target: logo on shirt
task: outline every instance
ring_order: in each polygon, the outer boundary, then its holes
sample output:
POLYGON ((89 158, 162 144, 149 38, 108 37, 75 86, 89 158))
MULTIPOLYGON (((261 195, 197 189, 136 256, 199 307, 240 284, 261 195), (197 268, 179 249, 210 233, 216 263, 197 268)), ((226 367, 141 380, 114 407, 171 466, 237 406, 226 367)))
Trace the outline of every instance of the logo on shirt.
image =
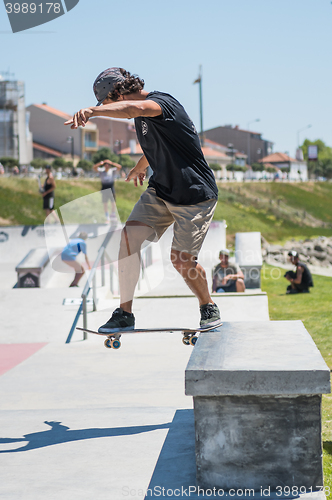
POLYGON ((146 122, 144 121, 142 121, 142 134, 145 136, 148 132, 148 126, 146 122))

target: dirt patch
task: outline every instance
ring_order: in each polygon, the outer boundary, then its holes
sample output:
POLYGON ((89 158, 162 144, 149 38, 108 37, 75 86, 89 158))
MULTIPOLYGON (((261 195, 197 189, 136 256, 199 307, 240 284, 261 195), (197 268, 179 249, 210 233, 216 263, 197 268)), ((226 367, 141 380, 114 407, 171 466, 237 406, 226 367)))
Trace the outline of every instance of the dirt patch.
POLYGON ((0 217, 0 226, 6 226, 13 225, 13 221, 8 219, 3 219, 5 218, 0 217))

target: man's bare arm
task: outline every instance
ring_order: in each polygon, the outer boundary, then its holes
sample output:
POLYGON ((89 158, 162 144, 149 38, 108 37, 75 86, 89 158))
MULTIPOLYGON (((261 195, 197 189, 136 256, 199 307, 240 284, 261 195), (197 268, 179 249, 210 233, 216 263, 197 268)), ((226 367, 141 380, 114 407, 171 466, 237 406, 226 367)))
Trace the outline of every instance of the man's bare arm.
POLYGON ((151 100, 137 100, 130 101, 125 100, 116 102, 100 106, 96 106, 82 109, 74 115, 72 119, 65 122, 64 125, 70 125, 73 130, 80 126, 84 126, 90 118, 97 116, 103 116, 115 118, 123 118, 132 119, 140 116, 147 117, 155 117, 161 115, 162 113, 161 107, 155 102, 151 100))

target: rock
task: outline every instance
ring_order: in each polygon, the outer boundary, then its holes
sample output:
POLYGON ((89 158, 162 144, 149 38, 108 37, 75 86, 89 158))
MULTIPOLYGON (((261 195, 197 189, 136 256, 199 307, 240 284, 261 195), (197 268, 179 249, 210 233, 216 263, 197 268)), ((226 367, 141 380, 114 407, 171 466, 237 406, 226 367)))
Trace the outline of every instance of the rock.
POLYGON ((322 252, 314 250, 310 250, 312 251, 308 251, 307 254, 311 257, 315 257, 317 259, 321 260, 325 260, 327 256, 327 254, 326 252, 322 252))
POLYGON ((313 256, 311 256, 309 262, 312 265, 317 266, 321 266, 321 261, 320 261, 316 258, 313 256))
POLYGON ((269 254, 279 254, 283 251, 283 247, 279 245, 269 245, 267 248, 268 255, 269 254))

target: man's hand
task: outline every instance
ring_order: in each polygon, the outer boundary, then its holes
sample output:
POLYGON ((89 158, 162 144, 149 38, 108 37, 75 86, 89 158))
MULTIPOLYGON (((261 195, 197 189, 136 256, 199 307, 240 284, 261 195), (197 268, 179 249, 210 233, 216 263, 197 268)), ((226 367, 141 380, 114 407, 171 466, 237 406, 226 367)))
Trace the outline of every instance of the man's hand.
POLYGON ((85 127, 85 126, 88 121, 93 115, 93 110, 90 108, 86 108, 82 109, 74 115, 72 119, 65 122, 64 125, 71 125, 71 129, 76 129, 80 126, 85 127))
POLYGON ((137 188, 138 182, 142 186, 146 176, 146 170, 148 166, 148 162, 145 156, 143 155, 137 163, 135 167, 130 171, 126 179, 126 183, 133 179, 134 183, 134 184, 137 188))
POLYGON ((135 187, 137 187, 138 183, 142 186, 144 181, 146 177, 146 174, 142 172, 137 173, 136 168, 135 166, 129 173, 126 179, 126 182, 128 182, 133 179, 135 187))

